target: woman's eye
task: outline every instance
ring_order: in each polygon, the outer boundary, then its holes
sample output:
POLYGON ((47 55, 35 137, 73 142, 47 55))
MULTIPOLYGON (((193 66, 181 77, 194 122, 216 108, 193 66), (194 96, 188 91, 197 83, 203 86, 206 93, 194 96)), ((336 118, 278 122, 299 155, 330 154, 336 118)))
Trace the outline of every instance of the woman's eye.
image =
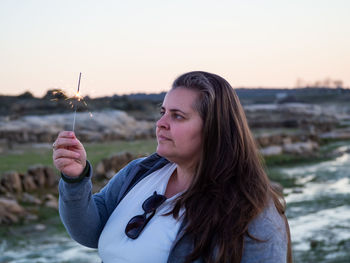
POLYGON ((164 111, 160 111, 160 115, 162 116, 166 113, 164 111))
POLYGON ((182 116, 178 114, 174 114, 173 117, 176 119, 183 119, 183 116, 182 116))

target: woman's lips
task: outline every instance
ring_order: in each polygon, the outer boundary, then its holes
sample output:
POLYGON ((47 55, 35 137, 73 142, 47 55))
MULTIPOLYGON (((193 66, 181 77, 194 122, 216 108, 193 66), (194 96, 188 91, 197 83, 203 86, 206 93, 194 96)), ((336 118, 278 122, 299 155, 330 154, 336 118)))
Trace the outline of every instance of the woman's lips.
POLYGON ((167 137, 162 135, 158 135, 158 141, 162 141, 171 140, 171 139, 167 137))

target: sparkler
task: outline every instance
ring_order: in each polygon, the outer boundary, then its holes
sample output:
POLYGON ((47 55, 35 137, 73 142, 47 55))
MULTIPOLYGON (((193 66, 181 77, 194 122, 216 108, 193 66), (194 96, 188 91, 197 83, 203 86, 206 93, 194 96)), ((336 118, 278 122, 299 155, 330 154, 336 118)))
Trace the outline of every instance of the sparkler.
MULTIPOLYGON (((80 101, 82 98, 82 97, 79 92, 80 88, 81 73, 80 71, 79 78, 77 92, 74 97, 78 100, 76 101, 80 101)), ((77 108, 77 102, 75 105, 74 117, 73 121, 72 130, 74 133, 75 127, 76 116, 77 108)))
MULTIPOLYGON (((69 105, 71 109, 74 109, 74 116, 72 128, 73 133, 75 129, 76 116, 78 103, 81 101, 86 108, 87 110, 88 106, 84 99, 83 95, 80 92, 81 73, 80 72, 79 76, 77 92, 72 96, 67 95, 67 94, 64 90, 58 89, 52 91, 52 95, 56 97, 50 100, 53 101, 59 102, 63 97, 65 101, 68 101, 68 105, 69 105)), ((93 117, 93 115, 89 110, 89 113, 90 117, 93 117)))

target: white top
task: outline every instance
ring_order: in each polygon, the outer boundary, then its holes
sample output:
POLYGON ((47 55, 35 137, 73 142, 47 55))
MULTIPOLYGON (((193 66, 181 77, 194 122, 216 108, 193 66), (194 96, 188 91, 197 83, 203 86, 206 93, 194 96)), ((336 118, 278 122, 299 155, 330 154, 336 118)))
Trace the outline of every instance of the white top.
POLYGON ((157 209, 156 213, 143 230, 137 239, 132 239, 126 236, 125 232, 125 228, 130 219, 135 216, 144 214, 142 207, 143 202, 157 190, 157 194, 165 194, 169 178, 176 168, 176 164, 170 163, 146 177, 136 184, 122 200, 111 215, 104 228, 99 239, 98 249, 100 257, 104 263, 113 263, 117 262, 130 263, 144 262, 161 263, 166 262, 169 255, 170 249, 175 239, 181 223, 181 216, 178 221, 174 219, 172 215, 166 216, 161 216, 168 211, 172 208, 173 200, 181 194, 181 192, 168 199, 157 209))

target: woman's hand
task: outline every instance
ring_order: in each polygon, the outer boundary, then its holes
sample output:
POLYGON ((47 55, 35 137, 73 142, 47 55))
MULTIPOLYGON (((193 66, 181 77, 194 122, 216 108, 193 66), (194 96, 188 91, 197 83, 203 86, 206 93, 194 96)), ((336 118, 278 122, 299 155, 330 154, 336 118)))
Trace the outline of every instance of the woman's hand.
POLYGON ((68 176, 73 177, 78 177, 83 171, 86 165, 86 152, 83 146, 79 140, 75 136, 74 132, 70 131, 63 131, 59 133, 59 134, 56 140, 53 145, 53 162, 56 168, 63 173, 68 176))

